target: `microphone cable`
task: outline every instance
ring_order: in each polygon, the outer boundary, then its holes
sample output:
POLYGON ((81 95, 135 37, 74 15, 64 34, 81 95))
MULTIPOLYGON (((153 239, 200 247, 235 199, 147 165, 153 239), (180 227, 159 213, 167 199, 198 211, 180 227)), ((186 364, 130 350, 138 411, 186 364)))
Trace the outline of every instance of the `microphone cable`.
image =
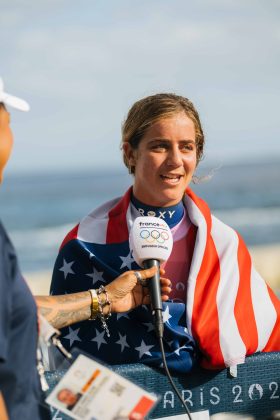
POLYGON ((162 337, 158 337, 159 339, 160 348, 162 356, 163 363, 166 374, 169 381, 176 394, 183 405, 187 414, 189 420, 192 420, 192 418, 189 410, 185 402, 179 392, 171 376, 167 365, 164 348, 163 341, 162 337))

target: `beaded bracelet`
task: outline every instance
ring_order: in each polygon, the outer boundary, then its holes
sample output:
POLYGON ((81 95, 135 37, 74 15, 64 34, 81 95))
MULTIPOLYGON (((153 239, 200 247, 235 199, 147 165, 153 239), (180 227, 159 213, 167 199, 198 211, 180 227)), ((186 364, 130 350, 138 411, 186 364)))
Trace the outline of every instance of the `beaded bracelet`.
POLYGON ((111 302, 109 299, 108 293, 104 286, 102 284, 97 291, 94 289, 89 289, 88 292, 90 293, 91 297, 91 315, 89 319, 90 320, 94 320, 98 317, 100 318, 102 325, 102 326, 106 332, 107 336, 110 337, 108 326, 106 322, 111 315, 111 302), (109 305, 109 309, 108 314, 104 315, 103 310, 103 308, 107 305, 109 305), (105 294, 105 300, 101 302, 101 294, 105 294))
POLYGON ((99 313, 98 315, 101 321, 103 329, 105 330, 108 337, 110 337, 110 335, 107 323, 106 322, 109 318, 111 315, 111 301, 109 300, 108 293, 104 286, 102 285, 101 285, 98 290, 97 293, 98 305, 99 309, 99 313), (109 305, 109 311, 107 315, 104 315, 103 310, 103 308, 107 305, 109 305), (102 302, 100 296, 101 294, 105 294, 105 301, 102 302))

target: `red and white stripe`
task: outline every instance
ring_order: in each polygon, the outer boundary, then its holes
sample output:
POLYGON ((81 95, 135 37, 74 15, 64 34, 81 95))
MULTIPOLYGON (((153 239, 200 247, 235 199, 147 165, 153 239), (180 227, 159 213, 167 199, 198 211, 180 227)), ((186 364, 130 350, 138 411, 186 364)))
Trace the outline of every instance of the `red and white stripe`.
POLYGON ((260 351, 280 351, 280 305, 279 301, 260 276, 253 268, 250 255, 241 237, 232 229, 210 214, 209 210, 205 203, 188 190, 185 202, 191 221, 198 227, 196 243, 189 278, 187 301, 187 324, 205 356, 202 363, 205 367, 212 368, 235 365, 244 362, 245 356, 260 351))

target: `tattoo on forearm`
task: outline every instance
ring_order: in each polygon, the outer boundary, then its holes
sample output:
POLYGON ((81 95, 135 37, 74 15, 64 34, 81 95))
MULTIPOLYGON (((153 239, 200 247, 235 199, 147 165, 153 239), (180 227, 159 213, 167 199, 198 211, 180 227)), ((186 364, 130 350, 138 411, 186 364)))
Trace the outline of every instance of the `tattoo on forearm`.
POLYGON ((42 315, 56 328, 62 328, 72 324, 78 322, 89 319, 91 312, 90 306, 91 302, 90 294, 87 292, 82 292, 74 294, 57 296, 40 296, 36 297, 37 304, 42 315))

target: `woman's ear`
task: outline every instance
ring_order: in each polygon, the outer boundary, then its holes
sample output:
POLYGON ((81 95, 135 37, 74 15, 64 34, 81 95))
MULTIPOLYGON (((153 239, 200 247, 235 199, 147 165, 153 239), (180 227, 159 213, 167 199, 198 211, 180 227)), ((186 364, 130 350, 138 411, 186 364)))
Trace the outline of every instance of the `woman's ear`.
POLYGON ((136 163, 136 150, 131 147, 130 143, 126 142, 123 145, 123 149, 127 162, 130 167, 134 167, 136 163))

